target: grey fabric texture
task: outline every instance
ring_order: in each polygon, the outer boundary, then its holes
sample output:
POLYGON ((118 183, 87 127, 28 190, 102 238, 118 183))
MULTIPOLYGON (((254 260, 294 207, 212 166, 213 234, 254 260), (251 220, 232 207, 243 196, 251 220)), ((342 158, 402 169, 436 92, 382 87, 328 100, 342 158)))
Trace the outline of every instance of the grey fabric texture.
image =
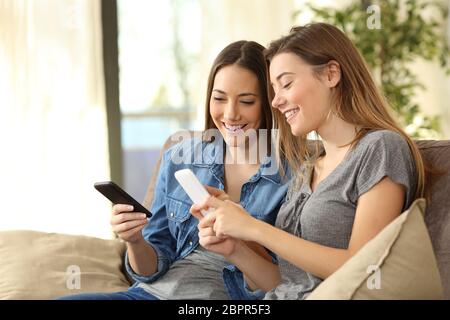
POLYGON ((162 278, 152 283, 140 283, 138 286, 155 296, 161 300, 195 299, 208 300, 229 300, 222 278, 223 269, 227 263, 225 259, 220 255, 210 252, 199 246, 193 252, 183 259, 176 261, 162 278))
MULTIPOLYGON (((416 180, 415 166, 407 142, 398 134, 384 129, 367 133, 347 154, 343 161, 323 180, 317 186, 313 193, 310 187, 312 170, 306 170, 306 175, 300 187, 291 189, 288 193, 286 201, 281 208, 276 221, 276 226, 288 232, 304 239, 325 246, 343 249, 348 248, 355 216, 358 198, 368 191, 386 176, 395 182, 403 186, 406 192, 406 199, 403 209, 407 209, 414 199, 416 180)), ((280 258, 279 263, 282 279, 282 283, 276 288, 266 294, 265 299, 304 299, 319 285, 322 280, 313 275, 302 270, 280 258)))
POLYGON ((427 188, 431 196, 427 204, 425 220, 432 242, 440 273, 444 292, 444 298, 450 301, 450 195, 450 140, 439 141, 431 140, 421 140, 416 142, 427 165, 440 173, 429 176, 427 188))

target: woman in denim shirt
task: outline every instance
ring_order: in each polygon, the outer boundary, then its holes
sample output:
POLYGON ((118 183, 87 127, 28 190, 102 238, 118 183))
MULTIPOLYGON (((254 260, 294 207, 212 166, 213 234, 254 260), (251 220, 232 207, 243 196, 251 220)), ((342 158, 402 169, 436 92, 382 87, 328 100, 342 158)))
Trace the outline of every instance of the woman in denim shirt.
MULTIPOLYGON (((273 225, 287 190, 287 179, 280 176, 275 160, 267 150, 270 145, 272 122, 271 108, 267 92, 267 70, 263 53, 264 47, 253 41, 238 41, 227 46, 217 57, 210 72, 208 84, 206 106, 206 130, 199 135, 186 133, 181 142, 164 152, 156 184, 151 211, 153 215, 148 221, 142 213, 131 213, 132 207, 125 205, 114 205, 111 221, 114 230, 127 244, 126 269, 135 283, 127 292, 80 294, 63 299, 253 299, 262 297, 263 291, 250 292, 246 289, 244 275, 234 266, 229 264, 222 255, 210 252, 199 246, 197 219, 190 214, 191 201, 174 177, 176 170, 190 168, 202 183, 226 191, 226 198, 238 203, 254 217, 273 225), (259 155, 259 159, 250 158, 255 149, 259 155)), ((249 242, 244 245, 271 262, 271 257, 265 249, 256 243, 249 242)), ((225 238, 216 240, 222 242, 230 241, 225 238)))

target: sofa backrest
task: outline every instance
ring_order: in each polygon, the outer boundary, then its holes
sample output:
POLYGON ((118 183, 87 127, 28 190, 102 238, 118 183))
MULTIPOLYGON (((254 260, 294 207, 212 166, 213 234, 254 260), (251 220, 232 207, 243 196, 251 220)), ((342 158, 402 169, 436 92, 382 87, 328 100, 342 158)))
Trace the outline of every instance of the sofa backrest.
POLYGON ((426 163, 443 172, 440 175, 431 179, 431 190, 428 190, 431 197, 427 204, 425 220, 430 236, 436 256, 441 276, 445 298, 450 300, 450 140, 443 140, 439 141, 433 140, 422 140, 416 142, 426 163))
MULTIPOLYGON (((440 272, 446 299, 450 299, 450 140, 418 140, 416 142, 426 163, 442 171, 442 174, 431 179, 431 190, 428 190, 431 196, 431 200, 427 204, 425 219, 436 256, 440 272)), ((180 133, 175 133, 166 140, 155 168, 147 190, 146 196, 143 203, 145 207, 149 208, 153 199, 154 189, 161 161, 162 155, 168 148, 179 141, 172 137, 180 137, 180 133)))

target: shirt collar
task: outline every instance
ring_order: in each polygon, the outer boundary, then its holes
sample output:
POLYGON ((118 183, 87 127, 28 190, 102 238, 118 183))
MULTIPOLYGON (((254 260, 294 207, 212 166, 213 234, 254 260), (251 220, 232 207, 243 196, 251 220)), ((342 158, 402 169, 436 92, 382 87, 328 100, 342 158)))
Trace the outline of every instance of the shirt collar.
MULTIPOLYGON (((217 138, 211 142, 204 141, 202 148, 203 149, 202 156, 202 163, 194 163, 195 166, 209 167, 215 175, 219 176, 223 176, 224 164, 224 156, 225 144, 222 137, 222 139, 217 138)), ((260 167, 257 172, 249 181, 257 181, 260 177, 268 180, 276 184, 280 184, 282 179, 277 166, 272 168, 272 164, 276 166, 276 159, 272 156, 265 156, 260 167)))

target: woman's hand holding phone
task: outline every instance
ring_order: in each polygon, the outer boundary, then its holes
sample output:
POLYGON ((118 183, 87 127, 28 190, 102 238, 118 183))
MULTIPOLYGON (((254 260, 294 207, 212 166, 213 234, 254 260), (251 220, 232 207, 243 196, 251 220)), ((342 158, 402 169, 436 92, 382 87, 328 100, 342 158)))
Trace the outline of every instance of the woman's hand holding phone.
POLYGON ((144 228, 148 221, 146 214, 137 212, 132 212, 134 208, 130 205, 124 204, 115 204, 112 209, 111 219, 110 223, 114 232, 118 235, 118 237, 124 241, 132 244, 137 243, 143 240, 143 237, 141 232, 143 228, 144 228))

